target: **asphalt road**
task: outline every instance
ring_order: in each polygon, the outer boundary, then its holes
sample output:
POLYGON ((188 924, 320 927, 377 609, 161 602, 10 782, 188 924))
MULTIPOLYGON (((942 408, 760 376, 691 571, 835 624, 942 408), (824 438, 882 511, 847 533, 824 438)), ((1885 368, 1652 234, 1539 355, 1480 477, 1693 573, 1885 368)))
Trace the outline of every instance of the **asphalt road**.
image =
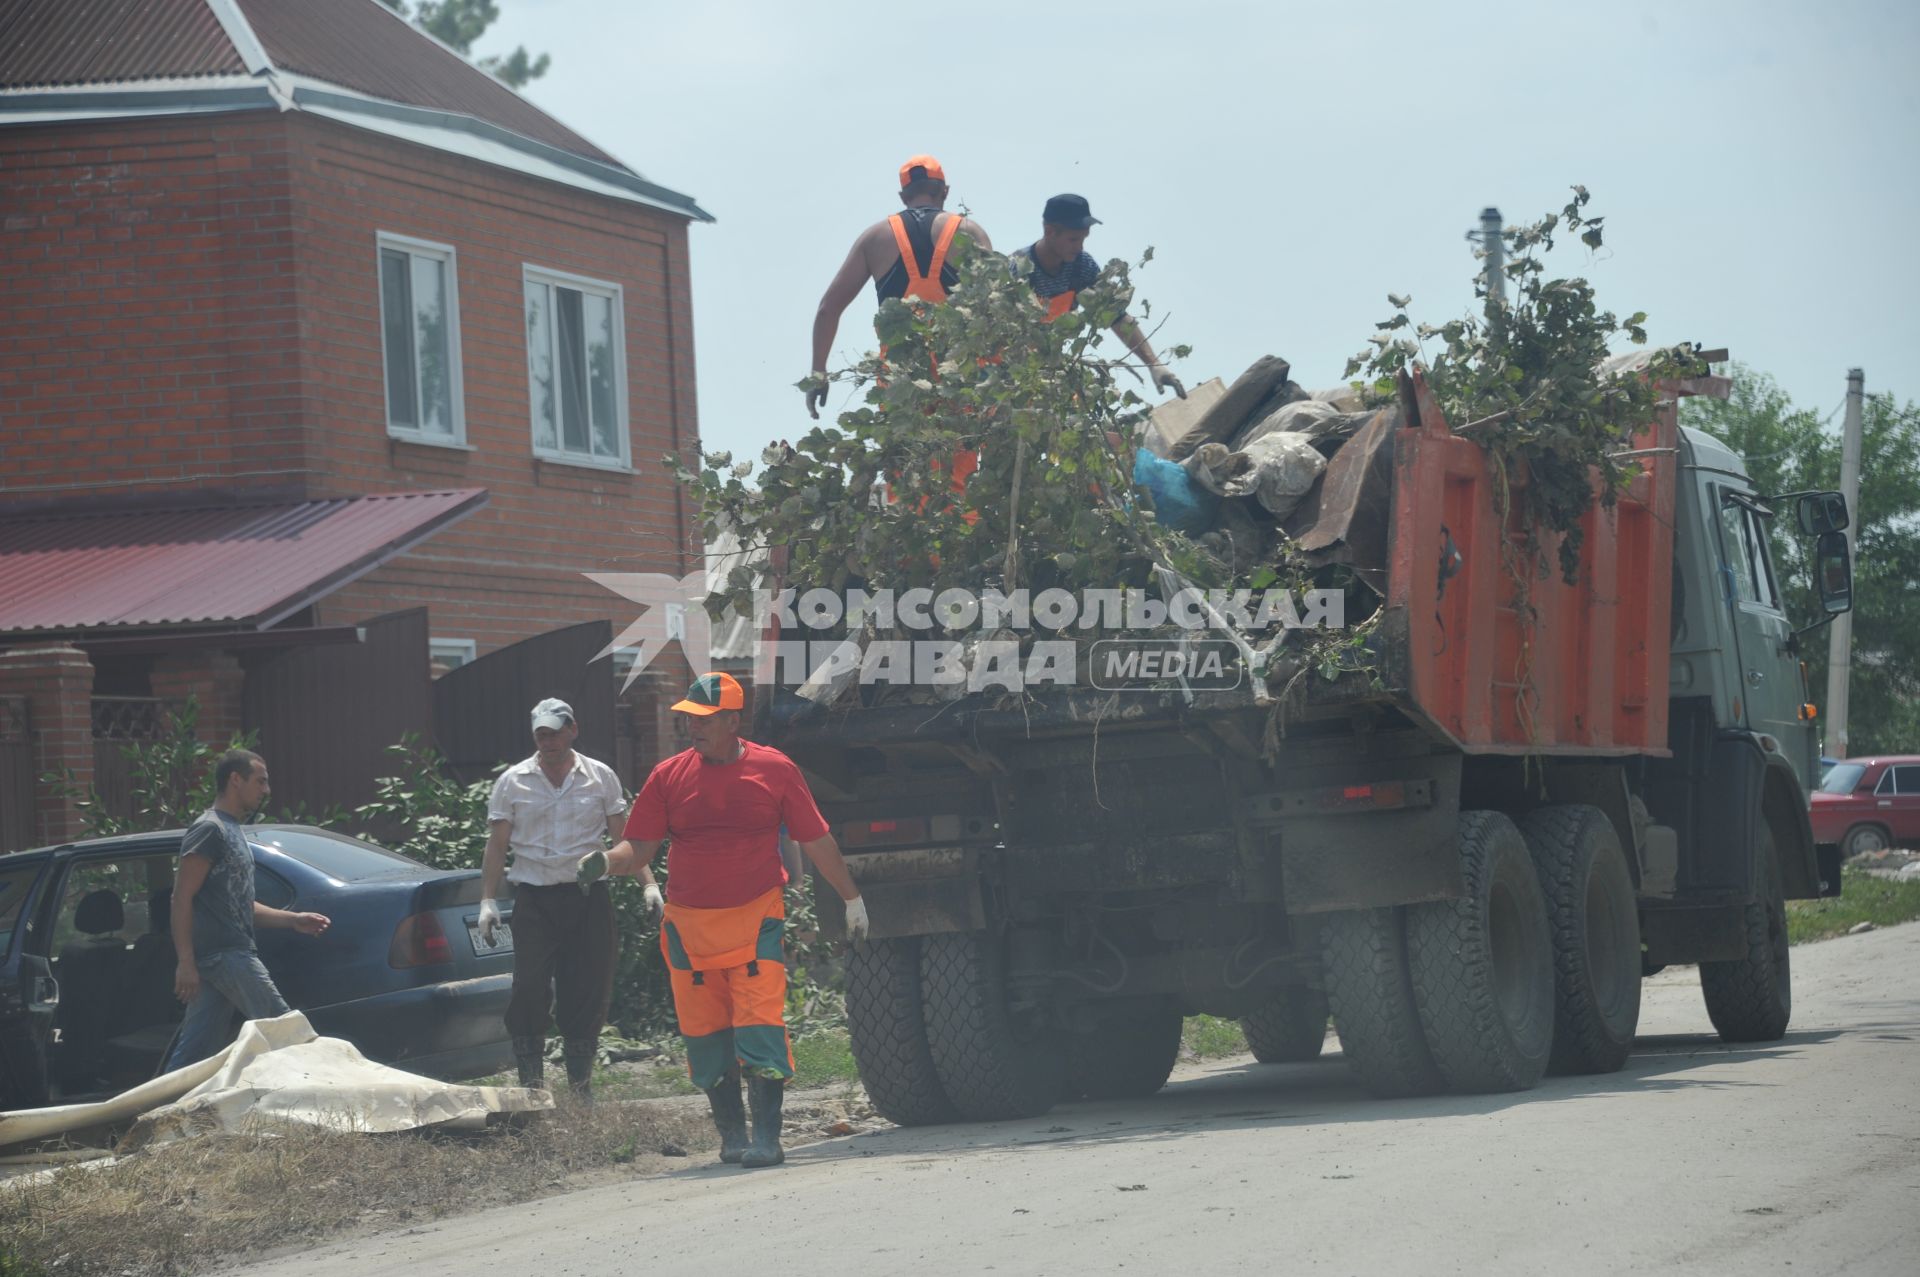
POLYGON ((1556 1079, 1522 1095, 1377 1102, 1362 1095, 1339 1062, 1261 1067, 1246 1057, 1184 1069, 1151 1101, 1067 1105, 1034 1122, 867 1134, 797 1149, 782 1170, 747 1172, 715 1166, 576 1193, 278 1259, 256 1270, 279 1277, 693 1273, 966 1273, 1463 1272, 1916 1273, 1920 1262, 1920 924, 1795 949, 1795 1016, 1786 1040, 1762 1047, 1725 1048, 1711 1035, 1692 970, 1664 972, 1649 982, 1638 1051, 1624 1072, 1602 1078, 1556 1079))

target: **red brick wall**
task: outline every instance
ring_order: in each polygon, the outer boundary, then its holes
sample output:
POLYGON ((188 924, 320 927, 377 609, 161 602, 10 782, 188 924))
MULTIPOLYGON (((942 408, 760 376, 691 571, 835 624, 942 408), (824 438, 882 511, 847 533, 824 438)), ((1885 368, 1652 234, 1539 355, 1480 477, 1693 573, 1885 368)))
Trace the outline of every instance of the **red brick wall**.
POLYGON ((279 116, 264 114, 0 129, 0 416, 0 499, 153 491, 215 483, 299 485, 305 465, 301 428, 286 128, 279 116))
POLYGON ((680 217, 490 168, 323 121, 295 118, 291 180, 297 265, 302 284, 301 330, 322 483, 334 492, 483 485, 490 502, 478 515, 320 604, 324 622, 351 621, 405 606, 429 605, 434 636, 476 639, 481 652, 550 628, 600 617, 631 620, 629 606, 581 577, 582 571, 681 571, 695 566, 698 529, 658 460, 663 453, 697 449, 686 221, 680 217), (528 264, 621 284, 632 456, 636 475, 537 461, 532 452, 522 270, 528 264), (387 436, 378 306, 377 235, 383 231, 448 245, 456 250, 467 452, 394 440, 387 436))
POLYGON ((0 309, 0 499, 204 491, 210 486, 278 487, 312 495, 458 486, 485 486, 492 496, 482 513, 320 603, 315 621, 338 624, 424 603, 436 636, 476 639, 482 652, 537 632, 598 617, 627 622, 629 606, 579 576, 589 570, 683 571, 698 563, 698 523, 658 464, 661 453, 698 449, 685 219, 400 142, 309 115, 264 113, 0 130, 0 198, 5 306, 0 309), (633 475, 538 463, 532 455, 521 272, 527 262, 622 285, 633 475), (376 233, 382 230, 451 245, 456 248, 467 452, 392 440, 386 433, 379 319, 376 233))

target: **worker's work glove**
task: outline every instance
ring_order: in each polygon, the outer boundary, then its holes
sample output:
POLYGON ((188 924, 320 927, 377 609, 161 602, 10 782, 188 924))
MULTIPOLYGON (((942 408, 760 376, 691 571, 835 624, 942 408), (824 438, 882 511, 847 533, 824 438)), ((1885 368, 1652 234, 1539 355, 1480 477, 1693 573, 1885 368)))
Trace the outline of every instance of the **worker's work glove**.
POLYGON ((853 898, 843 902, 848 935, 850 940, 865 940, 870 928, 868 913, 863 897, 857 895, 853 898))
POLYGON ((664 898, 660 888, 656 884, 648 883, 643 890, 643 898, 646 911, 649 920, 656 921, 664 914, 664 898))
POLYGON ((1184 399, 1188 396, 1182 383, 1172 372, 1162 365, 1154 365, 1149 370, 1156 391, 1164 392, 1170 389, 1178 398, 1184 399))
POLYGON ((607 876, 609 871, 609 859, 607 851, 603 849, 595 849, 585 854, 578 863, 576 870, 576 881, 581 887, 585 888, 607 876))
POLYGON ((819 419, 820 409, 825 407, 827 399, 829 382, 827 373, 823 370, 816 370, 800 383, 811 419, 819 419))
POLYGON ((494 944, 496 931, 502 923, 499 908, 493 899, 486 899, 481 902, 478 920, 478 930, 483 941, 490 946, 494 944))

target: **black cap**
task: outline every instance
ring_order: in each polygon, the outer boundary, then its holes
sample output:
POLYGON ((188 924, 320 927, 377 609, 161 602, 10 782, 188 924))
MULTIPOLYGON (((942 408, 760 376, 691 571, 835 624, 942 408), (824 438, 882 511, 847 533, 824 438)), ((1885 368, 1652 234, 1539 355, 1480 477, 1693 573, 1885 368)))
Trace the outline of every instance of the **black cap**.
POLYGON ((1092 216, 1088 202, 1085 197, 1073 194, 1061 194, 1050 198, 1046 203, 1043 215, 1043 223, 1073 229, 1087 229, 1101 221, 1092 216))

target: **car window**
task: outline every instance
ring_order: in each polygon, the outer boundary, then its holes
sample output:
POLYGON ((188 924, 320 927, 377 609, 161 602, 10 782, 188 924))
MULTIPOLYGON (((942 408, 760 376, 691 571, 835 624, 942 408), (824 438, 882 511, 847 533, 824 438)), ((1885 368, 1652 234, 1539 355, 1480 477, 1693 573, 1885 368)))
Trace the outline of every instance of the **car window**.
POLYGON ((291 904, 296 894, 293 886, 282 876, 258 862, 256 857, 255 870, 255 897, 258 902, 271 908, 284 909, 291 904))
POLYGON ((430 872, 426 866, 410 858, 363 841, 317 829, 278 827, 263 827, 248 830, 249 840, 264 847, 271 847, 304 863, 335 881, 351 882, 409 872, 430 872))
POLYGON ((110 857, 81 857, 70 864, 60 895, 52 942, 55 956, 72 944, 131 944, 142 936, 170 934, 169 911, 177 854, 151 851, 110 857))
POLYGON ((0 870, 0 956, 4 956, 9 950, 13 933, 17 928, 24 902, 45 863, 41 862, 0 870))
POLYGON ((1895 791, 1901 795, 1920 795, 1920 765, 1903 765, 1891 769, 1895 777, 1895 791))
POLYGON ((1873 792, 1879 796, 1888 796, 1894 794, 1894 776, 1893 769, 1889 768, 1879 777, 1873 792))
POLYGON ((1822 779, 1818 788, 1819 792, 1838 795, 1850 794, 1854 791, 1865 771, 1865 765, 1849 763, 1839 763, 1831 766, 1822 779))

